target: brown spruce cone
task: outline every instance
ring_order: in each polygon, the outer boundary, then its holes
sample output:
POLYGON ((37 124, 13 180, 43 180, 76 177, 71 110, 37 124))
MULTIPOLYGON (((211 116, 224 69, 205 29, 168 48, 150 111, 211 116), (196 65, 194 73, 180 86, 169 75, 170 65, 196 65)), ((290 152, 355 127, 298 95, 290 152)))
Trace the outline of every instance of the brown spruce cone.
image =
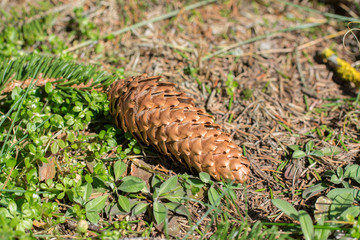
POLYGON ((194 99, 187 97, 186 94, 176 91, 173 83, 158 81, 162 76, 157 76, 149 77, 145 74, 137 77, 131 77, 126 80, 120 80, 113 83, 108 90, 108 98, 110 102, 110 112, 115 117, 116 125, 131 133, 136 139, 141 141, 148 145, 152 145, 160 152, 183 163, 186 163, 190 169, 193 168, 200 172, 208 172, 215 180, 228 179, 233 180, 238 183, 243 183, 248 179, 250 171, 249 166, 250 164, 246 157, 242 156, 241 150, 232 140, 228 134, 221 131, 219 125, 213 122, 214 118, 203 110, 196 107, 193 103, 194 99))

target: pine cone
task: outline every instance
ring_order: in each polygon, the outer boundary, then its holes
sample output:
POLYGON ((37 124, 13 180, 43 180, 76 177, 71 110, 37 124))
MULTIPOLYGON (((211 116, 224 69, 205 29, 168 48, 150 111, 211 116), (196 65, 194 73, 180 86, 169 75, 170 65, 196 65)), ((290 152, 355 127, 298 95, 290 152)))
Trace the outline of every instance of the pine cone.
POLYGON ((168 156, 200 172, 208 172, 215 180, 228 179, 233 180, 238 183, 243 183, 248 179, 249 171, 249 161, 242 155, 241 150, 232 140, 228 134, 221 131, 219 125, 214 123, 214 117, 194 105, 194 99, 187 97, 186 94, 176 91, 173 83, 158 81, 162 76, 157 76, 149 77, 145 74, 137 77, 131 77, 126 80, 120 80, 113 83, 108 90, 108 98, 110 102, 110 112, 114 116, 117 127, 122 127, 124 131, 129 132, 138 140, 148 145, 153 145, 159 152, 168 156))

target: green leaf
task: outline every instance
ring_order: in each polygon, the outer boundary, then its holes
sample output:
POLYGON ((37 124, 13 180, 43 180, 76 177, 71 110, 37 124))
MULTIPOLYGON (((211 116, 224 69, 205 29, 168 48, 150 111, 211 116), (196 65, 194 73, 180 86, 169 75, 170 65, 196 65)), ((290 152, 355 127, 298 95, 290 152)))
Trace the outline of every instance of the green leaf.
POLYGON ((54 155, 55 154, 59 151, 59 146, 57 142, 58 141, 54 141, 51 146, 51 151, 54 155))
POLYGON ((140 146, 136 145, 133 147, 133 152, 136 154, 141 154, 142 150, 141 150, 140 146))
POLYGON ((88 201, 88 200, 90 197, 93 190, 91 183, 87 183, 85 184, 87 185, 83 186, 83 193, 84 191, 83 199, 84 201, 88 201))
POLYGON ((305 150, 307 154, 309 154, 311 150, 312 152, 313 149, 315 144, 313 144, 315 143, 311 140, 307 142, 305 146, 305 150))
POLYGON ((352 206, 348 208, 343 211, 340 216, 339 220, 347 221, 349 215, 355 218, 359 216, 360 212, 360 207, 358 206, 352 206))
POLYGON ((0 208, 0 216, 4 216, 8 218, 12 218, 13 217, 10 213, 8 209, 2 208, 0 208))
POLYGON ((293 152, 292 157, 293 158, 301 158, 306 156, 307 155, 304 151, 300 150, 297 150, 293 152))
POLYGON ((156 200, 153 204, 153 213, 155 220, 157 224, 160 224, 165 221, 167 213, 167 211, 165 205, 157 201, 156 200))
POLYGON ((57 198, 60 200, 64 198, 65 194, 65 192, 61 192, 61 193, 57 195, 57 198))
POLYGON ((335 174, 331 176, 330 181, 335 184, 339 184, 343 181, 337 177, 339 176, 336 176, 335 174))
POLYGON ((27 229, 28 230, 32 228, 33 223, 31 219, 26 219, 21 221, 20 220, 20 224, 23 229, 27 229))
POLYGON ((288 202, 284 200, 280 199, 273 199, 272 202, 273 204, 287 215, 291 217, 296 220, 298 220, 299 216, 299 212, 288 202))
POLYGON ((155 174, 152 179, 151 184, 152 188, 154 188, 154 189, 158 187, 160 187, 161 184, 163 179, 161 176, 155 174))
POLYGON ((129 212, 130 210, 130 203, 129 199, 125 196, 119 195, 118 198, 118 202, 121 208, 124 212, 129 212))
POLYGON ((199 176, 202 182, 203 181, 205 183, 209 183, 211 180, 211 178, 209 174, 205 172, 201 172, 200 171, 199 176))
POLYGON ((323 157, 324 156, 323 152, 319 150, 315 150, 315 151, 310 152, 310 155, 318 157, 323 157))
POLYGON ((219 194, 213 186, 211 186, 208 191, 208 197, 211 205, 214 205, 219 206, 219 205, 221 202, 219 198, 220 198, 220 195, 219 194))
POLYGON ((171 202, 166 202, 168 203, 164 203, 165 207, 174 212, 181 215, 188 216, 189 218, 189 212, 184 205, 183 205, 179 203, 171 202))
POLYGON ((46 82, 45 87, 45 92, 49 94, 50 93, 53 91, 53 87, 51 82, 46 82))
POLYGON ((356 201, 360 201, 360 191, 356 189, 352 188, 334 188, 336 189, 332 189, 327 195, 327 197, 334 200, 338 195, 343 196, 349 193, 350 195, 351 193, 353 197, 356 201))
POLYGON ((15 158, 12 157, 6 160, 6 166, 11 168, 15 167, 15 166, 17 162, 15 158))
MULTIPOLYGON (((316 228, 315 231, 315 240, 325 240, 329 239, 330 234, 334 231, 330 229, 322 229, 316 228)), ((320 221, 319 221, 317 225, 322 226, 324 226, 325 225, 323 220, 322 220, 320 221)))
POLYGON ((62 149, 64 149, 66 147, 66 143, 61 139, 59 139, 58 141, 57 139, 59 147, 62 149))
POLYGON ((314 228, 312 220, 310 216, 306 211, 302 210, 300 210, 299 213, 299 220, 302 231, 306 240, 310 240, 314 239, 314 228))
POLYGON ((172 202, 176 202, 179 203, 184 201, 184 198, 186 194, 182 188, 179 188, 175 191, 170 193, 163 196, 162 198, 164 198, 172 202))
POLYGON ((344 173, 343 168, 340 167, 336 169, 338 170, 335 172, 337 172, 337 176, 340 178, 343 178, 344 177, 344 173))
POLYGON ((22 216, 25 218, 32 218, 33 217, 33 213, 31 209, 24 209, 20 212, 22 212, 22 216))
POLYGON ((100 218, 99 214, 96 212, 86 212, 86 216, 88 220, 92 223, 94 223, 94 224, 98 222, 100 218))
POLYGON ((128 213, 126 212, 122 209, 118 203, 116 203, 111 206, 107 206, 105 208, 106 213, 108 213, 108 214, 112 216, 115 215, 124 215, 128 213), (107 207, 109 207, 109 212, 106 211, 108 211, 107 207))
POLYGON ((328 146, 330 147, 325 147, 321 149, 321 150, 325 157, 326 156, 334 156, 340 154, 342 151, 342 149, 336 146, 328 146))
POLYGON ((84 178, 85 178, 85 181, 91 184, 93 181, 93 179, 90 174, 86 174, 84 178))
POLYGON ((294 151, 300 150, 300 146, 298 145, 291 145, 288 147, 294 151))
POLYGON ((28 122, 26 128, 29 133, 31 133, 35 132, 36 128, 36 124, 34 123, 29 122, 29 124, 28 122))
POLYGON ((80 106, 75 106, 74 108, 73 106, 73 111, 76 112, 81 112, 82 111, 82 107, 80 106))
POLYGON ((308 188, 303 191, 302 197, 306 199, 306 198, 310 198, 323 191, 327 189, 328 187, 327 185, 323 183, 318 183, 320 184, 317 184, 308 188))
POLYGON ((347 166, 344 174, 344 178, 350 178, 358 182, 359 184, 360 182, 360 166, 356 164, 352 165, 347 166))
POLYGON ((336 218, 337 217, 347 209, 353 205, 354 199, 353 195, 350 193, 343 193, 345 194, 340 194, 336 196, 333 200, 332 205, 331 203, 329 214, 330 214, 332 219, 336 218))
POLYGON ((116 150, 116 153, 120 154, 122 151, 122 146, 118 146, 116 150))
POLYGON ((163 183, 161 184, 158 195, 160 196, 165 193, 167 193, 172 190, 174 190, 177 184, 178 178, 177 176, 173 176, 171 177, 163 183))
POLYGON ((37 169, 33 168, 29 170, 28 171, 25 175, 26 175, 26 180, 29 182, 34 183, 38 181, 38 176, 37 172, 38 173, 37 169))
POLYGON ((106 133, 106 131, 105 130, 101 130, 98 136, 100 138, 98 139, 103 139, 106 133))
POLYGON ((30 151, 32 154, 36 154, 36 149, 34 145, 33 144, 29 144, 28 146, 30 151))
POLYGON ((324 173, 324 177, 330 177, 335 174, 337 174, 332 170, 328 170, 324 173))
POLYGON ((160 188, 156 187, 153 192, 153 197, 152 195, 153 199, 157 199, 159 196, 158 192, 159 194, 159 189, 160 188))
POLYGON ((135 216, 139 215, 145 212, 149 204, 150 203, 146 203, 140 202, 139 203, 138 202, 132 210, 132 215, 135 216))
POLYGON ((65 189, 63 185, 58 183, 59 184, 56 184, 55 188, 60 191, 63 191, 65 189))
POLYGON ((126 164, 120 160, 118 161, 114 164, 114 170, 115 180, 119 180, 122 176, 124 172, 125 172, 127 168, 127 164, 126 164))
POLYGON ((123 181, 119 187, 117 188, 120 190, 124 192, 131 193, 133 193, 141 191, 145 189, 146 189, 146 183, 141 179, 137 177, 133 176, 127 176, 122 179, 123 181))
POLYGON ((188 180, 187 178, 187 183, 188 183, 192 186, 199 188, 202 188, 204 186, 204 182, 202 180, 195 178, 189 178, 188 180))
POLYGON ((234 193, 233 189, 230 188, 227 193, 227 197, 228 195, 233 201, 237 201, 237 196, 235 192, 234 193))
POLYGON ((88 202, 85 206, 86 212, 92 212, 90 211, 97 212, 98 212, 102 210, 105 206, 106 201, 108 197, 108 195, 105 195, 98 197, 88 202))
POLYGON ((14 200, 11 200, 8 205, 8 209, 9 211, 12 216, 15 216, 17 211, 17 206, 14 200))
POLYGON ((108 139, 107 142, 109 146, 113 148, 117 146, 118 145, 116 140, 114 139, 108 139))
POLYGON ((68 132, 67 136, 67 140, 73 143, 75 141, 75 137, 74 133, 70 131, 71 132, 68 132))

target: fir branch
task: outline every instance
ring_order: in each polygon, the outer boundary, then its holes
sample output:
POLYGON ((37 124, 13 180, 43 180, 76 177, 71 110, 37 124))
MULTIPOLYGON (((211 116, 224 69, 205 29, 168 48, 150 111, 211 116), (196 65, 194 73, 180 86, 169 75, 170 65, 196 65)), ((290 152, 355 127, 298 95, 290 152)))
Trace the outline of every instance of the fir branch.
POLYGON ((32 54, 30 55, 21 57, 14 59, 0 57, 0 92, 5 93, 10 92, 17 86, 24 88, 28 87, 32 79, 38 80, 35 86, 44 86, 48 82, 56 83, 58 87, 63 88, 71 87, 81 90, 99 90, 111 84, 117 77, 104 71, 99 71, 93 66, 88 66, 77 64, 70 61, 32 54))

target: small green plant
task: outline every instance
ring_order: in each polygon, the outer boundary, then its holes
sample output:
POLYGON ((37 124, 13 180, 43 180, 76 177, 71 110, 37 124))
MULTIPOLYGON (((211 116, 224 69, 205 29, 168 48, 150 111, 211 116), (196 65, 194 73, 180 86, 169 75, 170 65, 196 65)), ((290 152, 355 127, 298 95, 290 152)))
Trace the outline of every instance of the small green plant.
POLYGON ((346 194, 351 193, 356 200, 360 196, 360 192, 355 188, 351 185, 349 180, 353 180, 357 183, 360 183, 360 166, 356 164, 350 165, 345 168, 345 172, 343 168, 338 168, 335 172, 334 170, 330 170, 324 173, 325 180, 320 183, 316 184, 315 185, 304 190, 303 195, 304 198, 309 198, 327 189, 331 186, 336 186, 341 185, 342 187, 333 189, 328 193, 328 197, 333 197, 339 194, 346 194))
POLYGON ((1 215, 11 219, 11 221, 10 226, 15 228, 16 231, 23 231, 31 229, 32 225, 32 221, 31 218, 33 217, 33 213, 30 208, 29 204, 22 204, 20 209, 17 205, 18 204, 14 201, 12 200, 8 203, 7 208, 2 208, 0 209, 1 213, 1 215))
POLYGON ((160 224, 164 222, 167 217, 167 213, 169 210, 182 215, 189 216, 186 208, 181 204, 185 202, 184 197, 185 193, 178 181, 178 177, 174 176, 165 181, 163 178, 158 175, 154 175, 151 184, 151 189, 148 189, 145 182, 141 179, 137 177, 131 176, 124 177, 121 183, 117 189, 126 195, 118 195, 118 202, 120 209, 135 216, 142 214, 148 211, 154 219, 156 224, 160 224), (133 194, 139 192, 143 193, 141 196, 133 194))
POLYGON ((50 3, 46 3, 44 2, 41 7, 29 6, 30 8, 28 10, 22 9, 19 11, 14 9, 9 13, 2 12, 2 17, 3 17, 0 21, 0 26, 7 26, 5 27, 0 27, 0 54, 7 56, 14 56, 19 55, 19 51, 33 45, 37 42, 44 42, 47 37, 47 30, 51 28, 54 23, 55 14, 46 14, 39 18, 35 17, 37 15, 43 13, 47 10, 54 6, 50 3), (33 18, 35 19, 31 21, 27 20, 33 18))
POLYGON ((299 145, 292 145, 288 147, 293 150, 292 157, 293 158, 297 159, 307 157, 311 159, 313 158, 311 157, 323 157, 324 155, 323 151, 321 150, 317 150, 316 151, 314 142, 311 140, 305 144, 305 149, 301 149, 299 145))
POLYGON ((195 79, 199 86, 202 87, 202 83, 200 79, 197 76, 197 75, 199 71, 200 70, 190 65, 189 65, 185 67, 183 71, 184 71, 185 74, 190 76, 195 79))
MULTIPOLYGON (((184 74, 188 75, 193 79, 195 79, 199 87, 203 90, 204 86, 208 94, 211 94, 211 88, 209 86, 202 82, 198 76, 199 72, 199 69, 189 64, 188 66, 187 66, 183 69, 184 73, 184 74)), ((184 54, 179 51, 178 52, 182 54, 184 58, 185 58, 184 54)))
POLYGON ((242 99, 247 100, 251 99, 251 98, 253 95, 253 90, 252 90, 248 88, 244 88, 241 92, 241 95, 242 99))
POLYGON ((5 216, 3 212, 0 213, 2 213, 0 216, 0 224, 1 226, 0 231, 0 235, 1 235, 3 239, 18 239, 23 240, 34 239, 34 238, 31 233, 25 233, 25 232, 20 230, 16 230, 16 227, 13 226, 12 219, 9 218, 5 216))
MULTIPOLYGON (((303 210, 297 211, 291 204, 284 200, 280 199, 274 199, 273 198, 272 203, 290 217, 300 222, 300 226, 305 239, 308 240, 317 239, 315 240, 327 239, 328 237, 331 233, 331 231, 325 228, 326 229, 314 229, 314 226, 312 220, 310 216, 307 212, 303 210)), ((324 220, 321 220, 323 221, 319 223, 319 225, 323 225, 324 220)))
POLYGON ((328 181, 324 180, 323 182, 315 185, 304 190, 303 195, 304 198, 309 198, 318 194, 326 190, 331 186, 342 185, 342 188, 333 188, 324 196, 319 196, 315 204, 314 217, 317 223, 316 226, 308 213, 303 210, 298 211, 289 203, 280 199, 274 199, 272 203, 287 215, 295 220, 299 221, 303 233, 306 239, 327 239, 329 235, 334 233, 335 230, 340 229, 346 230, 347 235, 350 237, 359 238, 359 223, 360 207, 356 204, 360 199, 360 191, 352 186, 346 179, 353 179, 358 185, 360 182, 360 165, 349 165, 345 169, 338 168, 336 172, 332 170, 325 173, 324 176, 330 179, 328 181), (343 226, 352 226, 347 228, 343 226))
POLYGON ((2 102, 0 109, 3 114, 0 118, 0 176, 1 212, 4 232, 0 232, 2 236, 13 229, 15 236, 18 232, 22 232, 25 239, 24 232, 33 229, 33 220, 45 222, 51 227, 65 221, 64 213, 60 212, 57 201, 73 205, 67 209, 65 217, 73 217, 78 220, 87 219, 92 222, 97 222, 100 218, 99 214, 104 208, 109 195, 104 189, 108 188, 113 180, 109 175, 103 158, 114 151, 114 157, 120 158, 137 149, 136 141, 108 124, 111 120, 107 119, 109 108, 106 93, 95 91, 86 91, 86 85, 83 89, 70 87, 73 83, 80 84, 92 81, 94 87, 101 82, 116 78, 104 72, 98 72, 92 67, 81 66, 65 60, 42 57, 32 55, 13 59, 3 59, 0 65, 0 89, 6 89, 10 78, 22 81, 35 78, 25 90, 17 86, 9 93, 1 93, 2 102), (38 88, 36 84, 46 78, 59 79, 55 84, 49 82, 38 88), (120 142, 129 141, 128 146, 123 151, 120 142), (101 129, 94 122, 103 122, 101 129), (101 196, 90 198, 91 194, 98 194, 101 196))
MULTIPOLYGON (((229 97, 230 97, 228 105, 228 110, 231 110, 232 108, 233 103, 234 99, 234 94, 238 86, 238 82, 234 80, 234 76, 232 72, 229 72, 227 76, 226 83, 225 81, 226 87, 226 92, 229 97)), ((232 112, 228 120, 230 124, 232 122, 233 114, 232 112)))
POLYGON ((73 10, 75 17, 72 22, 75 24, 74 30, 75 28, 75 34, 82 38, 84 37, 87 38, 94 40, 98 40, 99 38, 99 30, 95 24, 89 20, 87 16, 84 15, 84 10, 81 6, 80 8, 76 8, 73 10))
POLYGON ((232 72, 229 72, 227 76, 226 83, 225 81, 226 87, 226 91, 228 95, 230 98, 228 106, 229 111, 231 109, 233 104, 234 96, 235 91, 238 86, 238 82, 234 80, 234 76, 232 72))
MULTIPOLYGON (((291 155, 292 159, 303 159, 307 160, 310 165, 314 163, 318 159, 320 159, 325 156, 334 156, 338 154, 342 151, 339 147, 333 146, 324 147, 320 149, 317 149, 315 145, 314 141, 311 140, 306 143, 304 148, 303 149, 298 145, 292 145, 288 147, 293 151, 291 155)), ((290 165, 289 166, 285 172, 285 175, 290 178, 290 177, 294 175, 295 170, 297 169, 290 165)), ((314 173, 320 178, 319 174, 316 172, 314 173)))

